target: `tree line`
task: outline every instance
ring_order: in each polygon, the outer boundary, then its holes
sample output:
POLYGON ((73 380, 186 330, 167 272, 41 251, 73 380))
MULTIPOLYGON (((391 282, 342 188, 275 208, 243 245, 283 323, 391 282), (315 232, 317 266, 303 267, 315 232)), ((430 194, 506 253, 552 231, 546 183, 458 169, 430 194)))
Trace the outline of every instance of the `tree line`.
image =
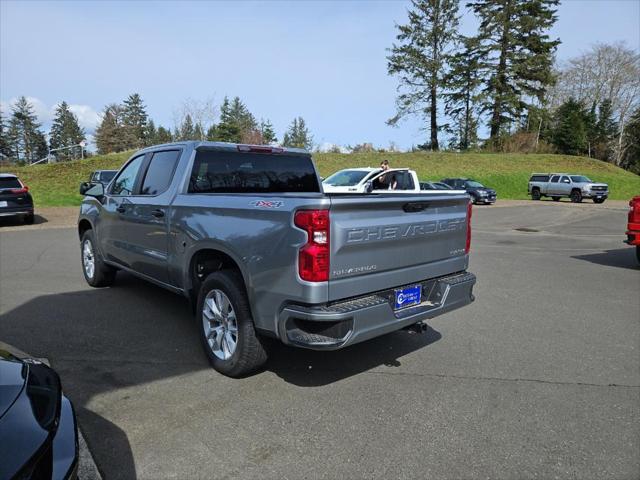
POLYGON ((551 38, 549 32, 557 20, 556 11, 559 0, 471 0, 464 4, 478 19, 476 34, 466 36, 459 33, 460 5, 459 0, 412 0, 406 24, 397 25, 396 40, 388 51, 387 71, 399 81, 395 115, 387 122, 394 126, 407 116, 417 115, 423 119, 429 139, 420 148, 435 151, 443 148, 442 133, 449 139, 447 148, 463 151, 482 148, 497 151, 551 151, 590 156, 615 163, 640 172, 640 159, 638 155, 640 104, 640 55, 623 44, 597 45, 588 52, 562 65, 556 64, 554 56, 561 39, 551 38), (479 138, 483 125, 488 133, 488 139, 479 138))
POLYGON ((77 117, 70 109, 69 105, 64 101, 57 106, 49 134, 48 142, 35 113, 33 105, 22 95, 14 104, 11 109, 11 115, 6 123, 2 112, 0 110, 0 159, 4 160, 31 163, 47 157, 52 150, 58 158, 65 159, 79 158, 83 153, 78 146, 81 142, 86 140, 85 132, 79 125, 77 117))
MULTIPOLYGON (((205 140, 238 143, 261 144, 280 144, 286 147, 312 149, 313 138, 303 117, 295 117, 279 142, 273 126, 269 120, 257 120, 238 96, 231 99, 225 97, 220 107, 219 121, 214 121, 217 117, 217 107, 211 101, 203 102, 186 100, 178 111, 176 124, 172 130, 156 124, 148 114, 146 105, 139 93, 132 93, 121 103, 111 103, 104 107, 101 119, 94 136, 97 152, 103 154, 141 148, 147 146, 175 141, 192 140, 205 140)), ((51 154, 59 161, 80 158, 81 152, 79 148, 70 148, 86 140, 85 130, 80 127, 77 116, 71 111, 69 105, 64 101, 57 106, 47 141, 32 104, 23 95, 12 106, 8 124, 0 111, 0 153, 3 160, 30 163, 40 160, 51 154)))

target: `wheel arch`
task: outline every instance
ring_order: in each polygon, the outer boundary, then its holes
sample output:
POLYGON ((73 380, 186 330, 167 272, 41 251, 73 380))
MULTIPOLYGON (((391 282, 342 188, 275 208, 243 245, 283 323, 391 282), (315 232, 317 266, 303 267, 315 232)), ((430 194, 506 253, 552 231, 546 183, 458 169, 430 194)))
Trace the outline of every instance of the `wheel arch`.
POLYGON ((81 240, 84 233, 88 230, 92 230, 93 226, 90 221, 85 218, 82 218, 78 223, 78 231, 79 239, 81 240))

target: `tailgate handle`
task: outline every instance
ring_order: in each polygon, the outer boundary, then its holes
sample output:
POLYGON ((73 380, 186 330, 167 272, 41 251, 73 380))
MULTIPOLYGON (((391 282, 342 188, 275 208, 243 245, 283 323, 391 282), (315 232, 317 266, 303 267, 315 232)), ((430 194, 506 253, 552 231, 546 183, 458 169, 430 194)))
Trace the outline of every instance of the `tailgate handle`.
POLYGON ((419 212, 424 210, 428 207, 428 203, 422 202, 411 202, 403 205, 403 210, 408 213, 410 213, 419 212))

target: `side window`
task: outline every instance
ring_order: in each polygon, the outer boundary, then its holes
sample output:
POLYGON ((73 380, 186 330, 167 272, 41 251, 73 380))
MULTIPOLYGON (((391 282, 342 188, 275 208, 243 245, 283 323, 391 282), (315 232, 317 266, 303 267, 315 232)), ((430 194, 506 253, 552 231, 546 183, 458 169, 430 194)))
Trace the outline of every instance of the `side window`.
POLYGON ((571 182, 568 176, 562 176, 561 181, 563 183, 571 183, 571 182))
POLYGON ((140 155, 132 160, 120 173, 113 183, 111 185, 111 195, 128 196, 132 195, 137 175, 144 159, 144 155, 140 155))
POLYGON ((560 177, 556 175, 551 178, 551 183, 558 183, 560 177))
POLYGON ((170 184, 180 155, 180 151, 175 150, 171 151, 154 152, 144 178, 140 194, 143 195, 158 195, 166 191, 170 184))
POLYGON ((97 182, 98 180, 98 172, 93 172, 90 181, 93 182, 97 182))

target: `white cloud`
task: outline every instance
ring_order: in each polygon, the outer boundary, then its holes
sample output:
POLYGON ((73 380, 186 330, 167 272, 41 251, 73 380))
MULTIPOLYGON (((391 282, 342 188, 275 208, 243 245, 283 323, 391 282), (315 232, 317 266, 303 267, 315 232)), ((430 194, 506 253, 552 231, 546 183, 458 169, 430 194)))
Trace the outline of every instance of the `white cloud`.
MULTIPOLYGON (((89 132, 94 131, 98 125, 100 120, 99 114, 89 105, 75 104, 70 104, 68 108, 77 116, 80 126, 89 132)), ((59 104, 48 106, 39 98, 27 96, 26 99, 33 107, 34 113, 47 131, 55 115, 55 110, 59 104)), ((17 98, 13 98, 8 101, 0 100, 0 109, 5 119, 11 115, 11 108, 17 100, 17 98)))

